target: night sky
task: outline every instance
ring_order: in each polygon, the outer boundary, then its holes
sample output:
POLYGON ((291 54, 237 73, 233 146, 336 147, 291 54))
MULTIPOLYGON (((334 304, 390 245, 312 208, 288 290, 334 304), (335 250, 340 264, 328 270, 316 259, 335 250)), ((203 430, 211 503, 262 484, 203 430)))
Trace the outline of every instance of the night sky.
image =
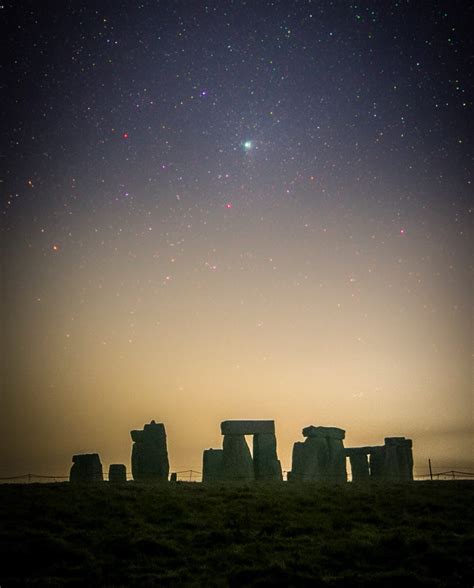
POLYGON ((221 446, 220 420, 244 418, 275 418, 279 453, 285 471, 291 468, 291 448, 307 424, 346 428, 346 446, 380 444, 385 436, 413 437, 416 473, 426 473, 428 456, 439 469, 473 468, 471 363, 472 333, 470 220, 472 211, 472 31, 467 28, 474 15, 467 1, 344 1, 78 1, 2 2, 0 15, 2 29, 0 183, 2 198, 2 351, 4 373, 0 401, 1 476, 27 473, 68 474, 72 453, 99 452, 104 463, 130 463, 130 430, 154 419, 167 425, 171 470, 200 469, 203 448, 221 446))

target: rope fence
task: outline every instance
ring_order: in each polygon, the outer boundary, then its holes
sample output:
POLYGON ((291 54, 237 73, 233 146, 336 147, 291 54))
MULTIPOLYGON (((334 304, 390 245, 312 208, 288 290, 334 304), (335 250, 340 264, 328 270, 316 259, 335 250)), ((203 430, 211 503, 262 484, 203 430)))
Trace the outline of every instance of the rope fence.
MULTIPOLYGON (((69 475, 44 475, 29 473, 15 476, 0 477, 0 484, 9 483, 48 483, 69 481, 69 475)), ((468 472, 456 470, 448 470, 444 472, 420 474, 415 474, 414 479, 419 481, 428 480, 434 480, 438 481, 447 480, 465 480, 474 479, 474 472, 468 472)), ((191 469, 178 471, 172 474, 172 481, 198 482, 202 482, 202 472, 191 469)), ((134 479, 130 471, 126 473, 127 481, 131 481, 134 479)), ((104 480, 108 482, 108 474, 104 473, 104 480)), ((348 482, 352 477, 348 475, 348 482)))

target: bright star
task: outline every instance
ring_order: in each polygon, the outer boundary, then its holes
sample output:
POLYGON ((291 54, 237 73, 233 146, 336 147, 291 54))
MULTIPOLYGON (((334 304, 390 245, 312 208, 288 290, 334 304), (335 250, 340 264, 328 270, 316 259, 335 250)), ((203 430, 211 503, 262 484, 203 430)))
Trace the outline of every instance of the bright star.
POLYGON ((249 151, 253 146, 253 142, 249 140, 246 140, 243 144, 243 146, 245 151, 249 151))

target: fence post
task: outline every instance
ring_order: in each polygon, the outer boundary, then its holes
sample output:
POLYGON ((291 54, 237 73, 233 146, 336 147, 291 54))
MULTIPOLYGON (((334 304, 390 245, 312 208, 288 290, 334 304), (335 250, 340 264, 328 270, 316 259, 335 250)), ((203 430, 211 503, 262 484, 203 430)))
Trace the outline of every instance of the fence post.
POLYGON ((432 468, 431 464, 431 460, 430 457, 428 460, 429 466, 430 478, 432 482, 433 479, 432 468))

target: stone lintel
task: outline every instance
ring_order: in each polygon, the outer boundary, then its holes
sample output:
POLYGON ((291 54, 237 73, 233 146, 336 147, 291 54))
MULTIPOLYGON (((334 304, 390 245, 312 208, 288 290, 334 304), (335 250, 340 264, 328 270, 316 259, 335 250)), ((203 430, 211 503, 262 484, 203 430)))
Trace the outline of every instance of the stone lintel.
POLYGON ((275 434, 275 426, 273 420, 231 420, 221 422, 221 435, 243 435, 266 434, 275 434))
POLYGON ((407 446, 410 447, 412 446, 412 441, 411 439, 407 439, 404 437, 389 437, 384 439, 385 445, 407 446))
POLYGON ((373 452, 378 449, 380 449, 384 446, 363 446, 365 447, 361 447, 345 448, 346 457, 347 456, 349 457, 353 455, 365 454, 367 455, 372 453, 373 452))
POLYGON ((73 455, 72 460, 73 463, 90 463, 93 461, 98 462, 96 463, 100 462, 99 454, 97 453, 94 453, 90 454, 81 454, 73 455))
POLYGON ((342 440, 345 438, 345 430, 335 427, 331 427, 315 426, 311 425, 304 428, 303 429, 302 433, 304 437, 321 437, 337 439, 342 440))

